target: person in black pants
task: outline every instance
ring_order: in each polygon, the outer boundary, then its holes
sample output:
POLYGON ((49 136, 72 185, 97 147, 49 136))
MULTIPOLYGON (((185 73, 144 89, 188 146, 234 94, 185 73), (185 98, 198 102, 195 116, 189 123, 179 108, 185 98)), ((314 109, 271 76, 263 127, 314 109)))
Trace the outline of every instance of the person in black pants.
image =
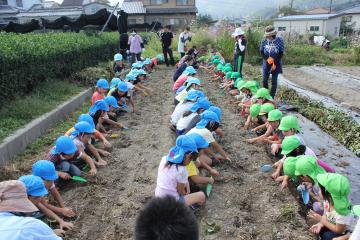
POLYGON ((173 53, 171 47, 172 40, 173 38, 173 34, 171 31, 170 26, 165 26, 164 28, 164 32, 160 35, 162 44, 162 48, 165 62, 168 67, 169 65, 168 54, 170 58, 170 63, 173 67, 175 64, 175 62, 173 57, 173 53))
POLYGON ((123 57, 124 61, 128 60, 127 59, 127 53, 129 49, 129 47, 128 43, 129 37, 127 33, 125 32, 120 35, 119 42, 119 47, 120 51, 119 52, 123 57))

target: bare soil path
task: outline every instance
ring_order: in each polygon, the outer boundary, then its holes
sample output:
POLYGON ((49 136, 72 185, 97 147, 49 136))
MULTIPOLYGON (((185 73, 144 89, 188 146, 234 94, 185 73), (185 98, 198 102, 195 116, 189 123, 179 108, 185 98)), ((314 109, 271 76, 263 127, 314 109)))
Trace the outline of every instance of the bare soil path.
POLYGON ((318 93, 324 96, 329 96, 343 105, 348 107, 360 113, 360 67, 328 67, 306 66, 302 67, 286 67, 283 74, 285 78, 298 85, 318 93))
MULTIPOLYGON (((78 217, 74 222, 75 229, 67 233, 66 239, 108 240, 117 239, 133 239, 133 232, 135 220, 138 212, 147 201, 153 196, 156 183, 157 168, 161 158, 175 142, 175 135, 168 129, 169 117, 173 109, 173 95, 170 89, 172 85, 171 77, 174 70, 161 66, 159 70, 152 74, 152 79, 149 84, 155 91, 149 97, 138 99, 138 114, 125 116, 119 120, 133 130, 121 134, 120 138, 113 141, 114 147, 108 166, 100 170, 96 178, 86 185, 77 184, 63 192, 67 205, 75 207, 78 217)), ((259 171, 261 164, 271 163, 271 159, 265 152, 265 147, 243 143, 245 138, 235 125, 242 121, 224 97, 220 95, 214 84, 207 81, 206 77, 202 75, 205 90, 211 101, 223 109, 223 125, 226 135, 221 143, 232 158, 233 164, 223 163, 215 167, 220 171, 221 177, 217 180, 212 193, 205 206, 197 214, 201 228, 201 239, 256 239, 260 240, 287 239, 296 239, 301 240, 314 239, 307 231, 307 225, 302 217, 298 213, 300 208, 288 190, 282 191, 272 181, 269 174, 264 174, 259 171), (211 235, 205 234, 209 223, 213 223, 220 227, 219 232, 211 235)))

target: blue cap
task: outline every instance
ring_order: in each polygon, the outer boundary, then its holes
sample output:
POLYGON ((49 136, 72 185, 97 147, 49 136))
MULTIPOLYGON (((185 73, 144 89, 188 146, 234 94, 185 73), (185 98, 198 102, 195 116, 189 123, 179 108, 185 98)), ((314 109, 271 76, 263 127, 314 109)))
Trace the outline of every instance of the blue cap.
POLYGON ((78 119, 78 122, 82 122, 83 121, 87 122, 94 128, 95 128, 95 124, 93 118, 88 114, 81 114, 78 119))
POLYGON ((114 61, 122 61, 123 60, 123 56, 119 53, 118 53, 114 55, 114 61))
POLYGON ((186 100, 191 101, 195 101, 199 98, 205 97, 204 93, 203 92, 199 90, 198 90, 193 89, 189 90, 187 94, 184 98, 186 100))
POLYGON ((195 84, 200 86, 201 84, 200 80, 198 78, 192 77, 190 77, 186 80, 185 84, 186 82, 186 86, 191 86, 189 85, 195 84))
POLYGON ((182 135, 177 138, 175 147, 171 148, 169 153, 167 156, 167 161, 168 161, 175 164, 179 164, 183 162, 185 154, 188 152, 198 152, 196 147, 196 143, 189 137, 185 135, 182 135))
POLYGON ((196 74, 197 72, 194 67, 190 66, 188 66, 185 70, 183 74, 188 75, 192 74, 196 74))
POLYGON ((191 138, 192 138, 196 145, 197 149, 204 149, 209 147, 209 144, 201 135, 194 133, 190 134, 185 136, 187 136, 191 138))
POLYGON ((116 98, 112 96, 109 96, 104 99, 104 100, 108 105, 113 107, 114 108, 119 108, 118 102, 117 102, 116 98))
POLYGON ((120 78, 113 78, 111 81, 111 83, 110 88, 114 88, 118 85, 121 80, 120 78))
POLYGON ((195 112, 199 110, 201 108, 207 110, 210 106, 211 103, 209 102, 207 98, 203 97, 201 98, 199 98, 195 104, 190 108, 190 111, 194 113, 195 112))
POLYGON ((96 87, 102 88, 105 89, 109 89, 109 84, 107 80, 105 79, 99 79, 97 82, 96 87))
POLYGON ((74 127, 75 129, 75 131, 71 134, 74 135, 78 135, 80 133, 86 133, 91 134, 96 132, 95 128, 91 126, 88 122, 83 121, 81 122, 76 123, 74 127))
POLYGON ((221 121, 222 113, 221 109, 218 107, 214 106, 210 106, 207 110, 211 111, 217 114, 219 121, 221 121))
POLYGON ((136 62, 132 64, 132 68, 142 68, 143 66, 143 62, 139 61, 137 62, 136 62))
POLYGON ((102 110, 108 112, 109 110, 109 108, 107 104, 104 100, 99 100, 95 102, 93 106, 91 106, 89 110, 89 113, 92 117, 98 110, 102 110))
POLYGON ((118 85, 118 90, 122 92, 127 92, 128 91, 127 84, 126 82, 120 82, 118 85))
POLYGON ((146 58, 143 62, 144 65, 147 65, 152 63, 151 59, 150 58, 146 58))
POLYGON ((136 80, 136 76, 131 73, 130 73, 126 75, 125 80, 126 81, 132 81, 136 80))
POLYGON ((27 191, 27 195, 36 197, 40 197, 44 196, 48 194, 48 192, 45 187, 43 180, 40 177, 32 175, 27 175, 25 176, 21 176, 19 179, 20 181, 24 183, 25 186, 27 191))
POLYGON ((204 112, 200 114, 201 118, 200 122, 197 123, 196 128, 202 129, 206 127, 206 126, 210 121, 214 121, 218 123, 219 123, 219 119, 216 113, 213 112, 208 110, 205 110, 204 112))
POLYGON ((62 136, 58 138, 55 143, 55 147, 52 149, 51 153, 54 154, 62 153, 67 155, 74 154, 77 150, 77 148, 75 144, 71 138, 67 136, 62 136))
POLYGON ((138 70, 138 75, 147 75, 147 74, 143 69, 139 69, 141 70, 138 70))
POLYGON ((39 160, 32 165, 32 175, 40 177, 45 180, 48 181, 55 181, 57 178, 58 180, 58 175, 55 169, 54 163, 48 160, 39 160))

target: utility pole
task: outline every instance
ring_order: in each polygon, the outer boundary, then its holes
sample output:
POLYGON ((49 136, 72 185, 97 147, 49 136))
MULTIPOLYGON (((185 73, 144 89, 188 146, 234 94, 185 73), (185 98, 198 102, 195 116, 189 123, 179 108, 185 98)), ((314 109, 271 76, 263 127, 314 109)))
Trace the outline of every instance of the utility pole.
POLYGON ((290 0, 290 8, 293 9, 294 0, 290 0))
POLYGON ((330 4, 329 13, 333 12, 332 11, 332 8, 333 0, 330 0, 330 4))

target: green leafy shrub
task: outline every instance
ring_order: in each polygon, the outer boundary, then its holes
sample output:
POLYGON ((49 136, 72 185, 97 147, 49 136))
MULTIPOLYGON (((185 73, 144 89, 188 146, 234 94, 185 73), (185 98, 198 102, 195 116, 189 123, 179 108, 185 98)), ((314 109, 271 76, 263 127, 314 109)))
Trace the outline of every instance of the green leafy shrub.
POLYGON ((262 63, 262 58, 259 49, 263 36, 263 31, 257 30, 256 30, 249 28, 246 33, 247 42, 246 55, 247 62, 252 63, 250 64, 255 64, 257 65, 262 63))
POLYGON ((32 33, 26 34, 0 33, 0 66, 1 70, 0 81, 0 102, 5 102, 5 100, 11 99, 17 94, 22 94, 31 92, 38 84, 52 78, 58 78, 62 79, 68 77, 74 72, 82 69, 86 67, 96 65, 98 62, 111 59, 117 50, 118 40, 118 33, 105 33, 99 36, 95 35, 89 36, 83 33, 44 33, 40 34, 32 33))
POLYGON ((326 56, 327 54, 326 50, 317 46, 301 44, 287 44, 285 49, 285 53, 283 59, 283 60, 285 64, 294 65, 312 65, 316 63, 321 64, 331 64, 330 59, 326 56))
POLYGON ((231 38, 231 33, 228 31, 224 31, 217 36, 215 41, 217 50, 223 55, 226 60, 227 61, 231 61, 233 60, 234 46, 234 41, 232 37, 231 38))
POLYGON ((360 46, 354 46, 352 52, 353 50, 352 54, 353 56, 353 60, 355 64, 360 64, 360 46))

